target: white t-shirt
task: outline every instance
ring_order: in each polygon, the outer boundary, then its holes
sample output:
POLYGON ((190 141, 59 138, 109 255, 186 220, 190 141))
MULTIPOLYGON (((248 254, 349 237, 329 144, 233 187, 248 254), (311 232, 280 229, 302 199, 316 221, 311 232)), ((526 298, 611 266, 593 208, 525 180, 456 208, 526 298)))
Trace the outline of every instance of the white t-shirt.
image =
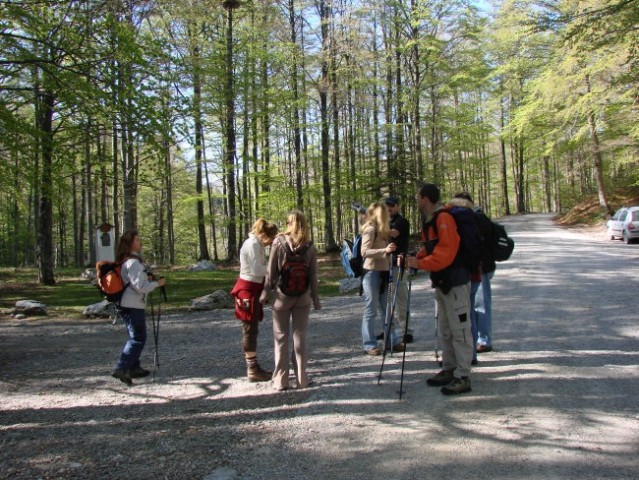
POLYGON ((240 277, 241 279, 257 283, 263 283, 267 271, 267 267, 265 255, 265 249, 261 242, 254 234, 250 233, 248 238, 243 244, 240 250, 240 277))

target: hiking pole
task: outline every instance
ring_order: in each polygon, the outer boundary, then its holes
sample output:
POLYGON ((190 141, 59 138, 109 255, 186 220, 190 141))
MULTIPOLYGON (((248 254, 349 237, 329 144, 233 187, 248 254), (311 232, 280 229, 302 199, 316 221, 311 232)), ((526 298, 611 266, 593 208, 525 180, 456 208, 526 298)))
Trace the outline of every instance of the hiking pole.
POLYGON ((436 362, 440 365, 438 366, 442 366, 442 362, 439 359, 439 351, 438 353, 439 345, 439 341, 438 316, 438 310, 437 301, 435 298, 435 356, 436 362))
MULTIPOLYGON (((396 307, 399 285, 402 279, 403 273, 403 269, 401 266, 397 278, 397 283, 394 288, 393 297, 392 301, 390 305, 390 309, 386 308, 390 311, 384 326, 384 347, 382 357, 382 361, 378 378, 377 384, 379 385, 381 380, 389 341, 391 337, 391 332, 395 307, 396 307)), ((392 284, 389 277, 389 290, 392 284)))
MULTIPOLYGON (((409 270, 408 277, 408 286, 406 308, 406 314, 405 331, 407 332, 409 327, 410 313, 411 292, 412 288, 412 276, 409 270)), ((405 365, 406 349, 406 340, 404 337, 404 344, 405 346, 403 354, 401 373, 399 390, 398 392, 400 401, 402 399, 403 389, 403 382, 405 365)))
POLYGON ((153 381, 155 381, 155 376, 158 371, 160 366, 159 359, 159 355, 158 348, 160 327, 161 309, 161 299, 158 305, 158 313, 157 318, 155 314, 153 301, 151 302, 152 324, 153 328, 154 346, 154 364, 153 381))

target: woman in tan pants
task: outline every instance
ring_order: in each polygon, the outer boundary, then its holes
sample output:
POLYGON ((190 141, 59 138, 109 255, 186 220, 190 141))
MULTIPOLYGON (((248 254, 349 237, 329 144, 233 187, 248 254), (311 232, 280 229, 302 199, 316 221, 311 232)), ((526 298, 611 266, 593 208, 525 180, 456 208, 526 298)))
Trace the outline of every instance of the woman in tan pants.
POLYGON ((260 299, 261 303, 268 303, 269 292, 275 289, 275 299, 273 305, 273 325, 275 366, 272 378, 274 388, 279 391, 289 389, 289 365, 288 352, 289 336, 292 328, 293 345, 292 360, 298 388, 306 388, 309 382, 307 372, 308 354, 306 342, 306 332, 311 306, 318 311, 321 307, 318 294, 317 259, 317 250, 308 237, 308 228, 305 216, 299 211, 292 211, 287 216, 287 228, 284 234, 278 235, 272 244, 265 283, 265 287, 260 299))

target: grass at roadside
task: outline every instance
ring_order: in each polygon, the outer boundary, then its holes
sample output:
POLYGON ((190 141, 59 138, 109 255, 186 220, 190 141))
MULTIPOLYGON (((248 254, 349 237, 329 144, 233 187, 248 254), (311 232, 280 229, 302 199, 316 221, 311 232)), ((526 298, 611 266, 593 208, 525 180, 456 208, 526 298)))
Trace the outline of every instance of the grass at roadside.
MULTIPOLYGON (((0 268, 0 309, 9 309, 14 307, 16 301, 27 299, 39 301, 47 305, 50 315, 79 316, 83 309, 90 304, 97 303, 102 299, 97 288, 81 276, 82 269, 76 268, 55 269, 57 286, 45 286, 38 284, 36 268, 0 268)), ((188 272, 185 267, 165 268, 157 268, 154 273, 165 277, 167 281, 167 302, 163 304, 163 312, 188 310, 192 299, 220 290, 230 292, 237 278, 239 267, 222 267, 210 272, 188 272)), ((320 297, 331 297, 339 294, 339 280, 345 276, 338 255, 327 256, 320 257, 318 262, 320 282, 320 297)))

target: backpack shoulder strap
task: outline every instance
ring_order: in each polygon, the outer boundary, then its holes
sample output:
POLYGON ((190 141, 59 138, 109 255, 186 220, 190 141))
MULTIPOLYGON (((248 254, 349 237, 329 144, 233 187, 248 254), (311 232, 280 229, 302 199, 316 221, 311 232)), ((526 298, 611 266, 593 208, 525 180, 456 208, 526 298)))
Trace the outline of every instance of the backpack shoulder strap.
POLYGON ((454 220, 454 217, 450 211, 445 209, 441 209, 436 211, 430 221, 424 222, 423 226, 424 230, 424 234, 427 236, 428 234, 427 229, 429 225, 432 225, 434 233, 436 238, 438 238, 438 234, 437 221, 441 213, 448 213, 454 220))

